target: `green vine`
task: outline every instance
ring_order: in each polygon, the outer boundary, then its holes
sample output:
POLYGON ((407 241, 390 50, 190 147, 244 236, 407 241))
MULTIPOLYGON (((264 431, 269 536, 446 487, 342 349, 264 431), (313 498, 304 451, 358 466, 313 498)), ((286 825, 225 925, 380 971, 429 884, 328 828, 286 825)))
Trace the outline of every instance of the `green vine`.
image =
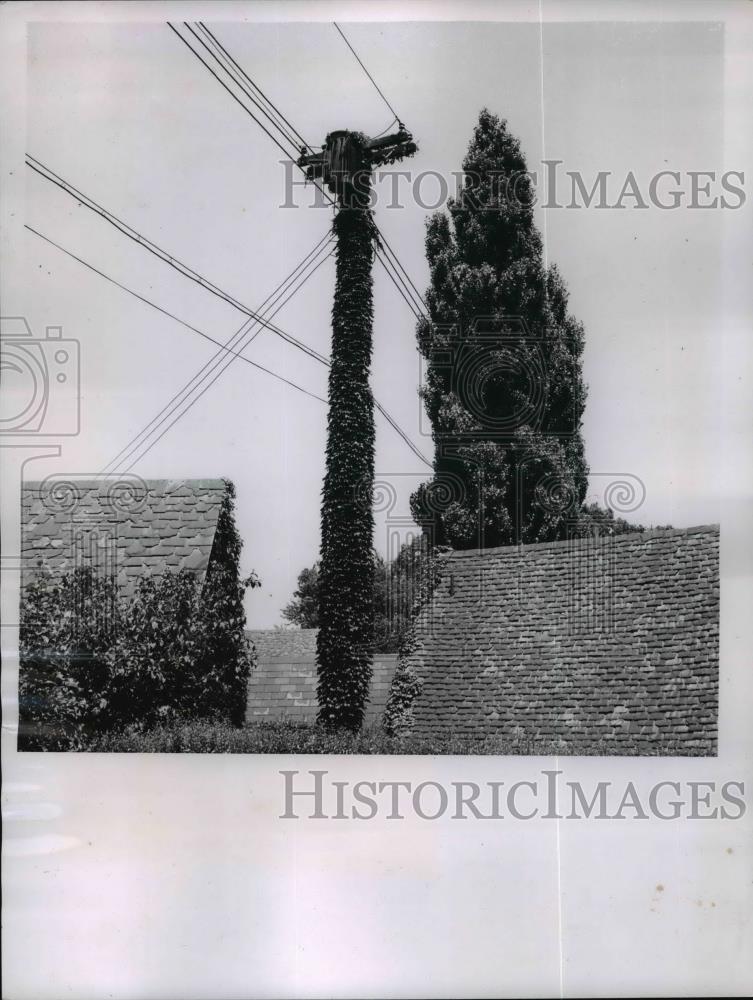
POLYGON ((319 631, 317 639, 319 722, 327 728, 357 730, 361 726, 372 674, 374 561, 372 556, 373 534, 374 427, 373 400, 369 380, 372 346, 373 301, 371 272, 374 252, 374 229, 370 211, 364 207, 342 208, 335 218, 334 231, 337 237, 336 289, 332 316, 333 333, 329 391, 328 433, 321 519, 321 559, 319 601, 319 631))
POLYGON ((382 726, 387 734, 397 736, 409 736, 414 724, 413 706, 422 689, 422 682, 412 663, 412 658, 419 648, 417 625, 431 610, 433 596, 443 577, 444 565, 450 551, 447 547, 432 547, 424 539, 422 543, 424 550, 423 558, 419 562, 419 577, 416 597, 411 615, 411 621, 404 633, 398 653, 398 663, 391 685, 382 719, 382 726))

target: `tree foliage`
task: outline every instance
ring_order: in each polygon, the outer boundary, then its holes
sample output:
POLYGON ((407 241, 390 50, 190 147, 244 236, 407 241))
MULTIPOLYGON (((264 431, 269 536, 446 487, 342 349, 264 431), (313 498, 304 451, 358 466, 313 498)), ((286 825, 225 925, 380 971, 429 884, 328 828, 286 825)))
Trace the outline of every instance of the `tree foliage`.
POLYGON ((296 588, 291 601, 282 610, 282 617, 287 621, 303 629, 310 629, 317 628, 319 624, 319 604, 320 564, 317 560, 311 567, 304 567, 298 575, 296 588))
MULTIPOLYGON (((422 539, 418 538, 404 544, 395 559, 390 562, 385 561, 376 551, 372 551, 373 569, 373 648, 374 653, 393 653, 398 651, 404 634, 411 620, 411 612, 424 568, 425 547, 422 539)), ((283 619, 303 629, 319 627, 320 563, 316 562, 299 573, 293 598, 282 611, 283 619)))

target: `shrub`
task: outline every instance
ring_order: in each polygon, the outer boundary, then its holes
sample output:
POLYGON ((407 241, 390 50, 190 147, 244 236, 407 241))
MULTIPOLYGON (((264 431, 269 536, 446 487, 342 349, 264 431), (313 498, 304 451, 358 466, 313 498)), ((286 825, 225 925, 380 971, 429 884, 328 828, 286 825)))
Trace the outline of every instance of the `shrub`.
POLYGON ((58 750, 79 748, 85 744, 89 733, 101 727, 107 706, 108 676, 107 653, 119 628, 119 610, 114 579, 98 577, 89 567, 81 567, 56 579, 42 571, 24 589, 20 619, 19 750, 58 750))
POLYGON ((86 748, 96 734, 136 726, 146 729, 160 723, 202 718, 242 725, 245 715, 248 679, 253 663, 253 648, 245 633, 244 589, 260 585, 255 575, 241 581, 239 573, 240 540, 233 519, 234 488, 229 482, 219 514, 210 563, 203 585, 188 571, 141 579, 131 602, 118 603, 115 580, 99 578, 87 567, 56 579, 47 574, 39 575, 25 587, 21 608, 20 734, 19 750, 61 750, 86 748))
POLYGON ((148 727, 161 720, 200 718, 228 719, 237 726, 245 714, 246 688, 252 660, 250 643, 243 631, 244 621, 225 607, 225 595, 217 580, 208 579, 203 591, 192 574, 184 571, 140 581, 136 596, 124 612, 121 634, 107 655, 109 674, 108 708, 105 729, 111 729, 135 723, 148 727))

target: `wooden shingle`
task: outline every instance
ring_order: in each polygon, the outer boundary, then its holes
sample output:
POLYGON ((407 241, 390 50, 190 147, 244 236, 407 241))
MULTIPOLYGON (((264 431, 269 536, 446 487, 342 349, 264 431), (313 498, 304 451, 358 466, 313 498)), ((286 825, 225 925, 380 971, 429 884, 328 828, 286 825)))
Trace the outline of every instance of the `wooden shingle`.
POLYGON ((139 579, 187 569, 202 579, 209 563, 220 510, 227 488, 221 479, 143 480, 136 476, 84 478, 62 475, 24 483, 22 494, 22 567, 24 584, 41 571, 59 575, 85 565, 116 576, 120 596, 131 597, 139 579))

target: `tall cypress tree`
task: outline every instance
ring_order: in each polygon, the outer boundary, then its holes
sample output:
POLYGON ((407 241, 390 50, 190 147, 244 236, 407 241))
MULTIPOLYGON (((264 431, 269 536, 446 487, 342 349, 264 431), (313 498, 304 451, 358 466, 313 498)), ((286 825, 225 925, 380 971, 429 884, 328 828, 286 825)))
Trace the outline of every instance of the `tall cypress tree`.
POLYGON ((586 393, 580 368, 584 341, 582 325, 569 314, 567 292, 556 267, 545 265, 541 238, 534 224, 532 185, 518 140, 510 134, 504 121, 483 109, 463 163, 464 185, 457 198, 449 202, 449 213, 437 212, 428 222, 425 246, 432 280, 426 297, 431 321, 420 321, 417 330, 419 349, 426 361, 422 393, 435 441, 434 476, 410 498, 415 519, 432 530, 435 542, 463 549, 563 538, 585 500, 588 473, 580 429, 586 393))
POLYGON ((333 226, 337 239, 335 296, 332 317, 332 339, 326 467, 322 500, 319 605, 319 631, 317 639, 319 721, 328 728, 340 727, 355 730, 361 727, 372 672, 374 563, 372 502, 374 469, 374 418, 369 376, 372 348, 372 267, 374 248, 374 226, 368 204, 366 177, 361 194, 339 210, 333 226))

